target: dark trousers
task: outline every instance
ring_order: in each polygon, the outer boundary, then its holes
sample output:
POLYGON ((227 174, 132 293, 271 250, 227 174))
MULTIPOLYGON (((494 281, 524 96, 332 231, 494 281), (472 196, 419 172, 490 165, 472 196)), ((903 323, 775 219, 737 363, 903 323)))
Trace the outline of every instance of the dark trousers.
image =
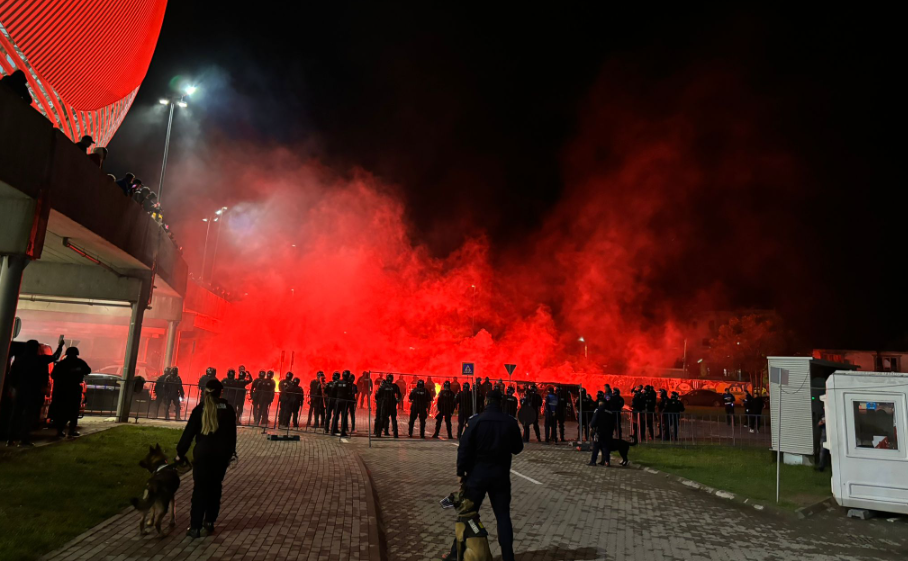
POLYGON ((650 440, 654 440, 654 431, 655 417, 655 413, 651 411, 648 411, 645 416, 646 427, 649 435, 650 440))
POLYGON ((320 399, 315 402, 310 404, 310 420, 314 415, 314 427, 322 427, 325 422, 325 408, 323 403, 320 399))
POLYGON ((337 402, 334 406, 334 411, 331 426, 331 434, 338 432, 338 426, 340 423, 340 434, 345 437, 347 433, 347 416, 348 402, 337 402))
POLYGON ((190 521, 190 527, 194 529, 200 529, 204 523, 214 524, 218 518, 222 491, 222 484, 229 462, 220 458, 212 459, 204 458, 196 458, 193 467, 193 478, 194 486, 191 500, 190 521))
POLYGON ((331 427, 332 418, 336 407, 334 400, 330 400, 326 403, 325 416, 324 429, 327 434, 331 427))
POLYGON ((633 434, 641 441, 645 441, 645 413, 640 411, 635 411, 632 413, 633 417, 633 434))
POLYGON ((565 440, 565 413, 566 412, 562 411, 556 414, 556 419, 559 433, 561 441, 564 442, 565 440))
POLYGON ((387 406, 387 409, 382 411, 379 422, 377 423, 375 431, 376 436, 380 437, 382 432, 389 436, 389 427, 393 429, 393 436, 398 438, 397 410, 396 405, 392 404, 387 406))
POLYGON ((557 422, 555 416, 546 415, 545 420, 545 441, 548 442, 551 440, 557 441, 557 422))
POLYGON ((62 435, 66 429, 67 423, 69 426, 69 434, 71 435, 76 432, 78 420, 79 406, 74 406, 70 403, 65 402, 54 407, 55 410, 54 425, 58 433, 62 435))
POLYGON ((615 419, 615 426, 618 440, 621 439, 623 435, 622 424, 622 415, 620 411, 614 411, 615 419))
POLYGON ((355 431, 356 410, 357 406, 355 401, 348 403, 346 413, 350 420, 350 427, 351 431, 355 431))
POLYGON ((370 400, 371 396, 371 392, 366 392, 364 391, 359 393, 358 404, 361 407, 370 400))
MULTIPOLYGON (((487 493, 497 522, 498 534, 498 540, 502 554, 501 561, 514 561, 513 540, 513 528, 510 513, 511 489, 509 475, 492 478, 480 478, 470 475, 464 483, 464 494, 474 503, 477 513, 487 493)), ((456 538, 451 549, 451 559, 457 560, 456 538)))
POLYGON ((164 412, 164 416, 166 420, 170 420, 170 407, 172 403, 175 412, 175 417, 177 421, 181 421, 180 410, 181 405, 178 397, 165 397, 163 402, 164 412))
POLYGON ((300 407, 298 406, 294 406, 291 412, 292 422, 293 426, 296 428, 300 427, 299 426, 299 419, 300 407))
POLYGON ((734 413, 734 406, 725 406, 726 417, 727 425, 731 425, 733 421, 734 413))
POLYGON ((31 443, 31 433, 40 408, 40 403, 34 398, 17 398, 15 403, 13 415, 13 428, 8 439, 13 441, 14 437, 18 437, 21 443, 31 443))
POLYGON ((458 439, 462 436, 463 430, 467 421, 468 421, 469 417, 465 415, 459 415, 458 420, 457 437, 458 439))
POLYGON ((611 436, 601 436, 595 439, 591 444, 592 454, 590 461, 590 465, 596 463, 600 450, 602 453, 602 463, 610 463, 610 451, 609 447, 611 436))
POLYGON ((444 414, 440 412, 435 416, 436 424, 434 436, 438 436, 440 432, 442 420, 444 420, 447 431, 448 438, 452 440, 452 423, 450 414, 444 414))
POLYGON ((523 439, 524 442, 529 442, 530 436, 529 429, 531 425, 534 429, 537 440, 537 443, 541 441, 539 425, 538 424, 538 420, 528 424, 524 424, 523 439))
POLYGON ((411 407, 410 415, 409 420, 409 436, 412 436, 415 422, 418 416, 420 424, 420 437, 424 437, 425 433, 425 426, 427 417, 427 413, 424 411, 419 411, 416 409, 411 407))
POLYGON ((280 426, 288 426, 290 422, 291 412, 291 405, 288 403, 279 403, 279 410, 278 421, 280 426))
POLYGON ((242 418, 244 409, 245 399, 243 396, 239 396, 235 405, 235 409, 237 418, 237 423, 242 425, 242 418))

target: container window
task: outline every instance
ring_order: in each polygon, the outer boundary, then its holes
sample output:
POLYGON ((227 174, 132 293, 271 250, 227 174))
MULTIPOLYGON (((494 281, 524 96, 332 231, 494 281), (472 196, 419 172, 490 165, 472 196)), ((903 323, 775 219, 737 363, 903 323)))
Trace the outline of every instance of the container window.
POLYGON ((855 436, 857 448, 869 448, 898 450, 898 440, 896 426, 895 402, 888 402, 854 401, 855 436))

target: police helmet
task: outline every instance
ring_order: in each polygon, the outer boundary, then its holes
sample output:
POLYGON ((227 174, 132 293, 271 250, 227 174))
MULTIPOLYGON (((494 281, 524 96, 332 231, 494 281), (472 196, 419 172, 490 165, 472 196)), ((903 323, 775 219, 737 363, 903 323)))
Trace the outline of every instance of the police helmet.
POLYGON ((264 370, 260 370, 258 375, 260 379, 264 379, 266 374, 264 370))
POLYGON ((620 395, 620 389, 616 388, 614 388, 613 391, 613 395, 620 395))
POLYGON ((332 375, 332 380, 334 381, 338 381, 340 378, 340 372, 336 371, 334 371, 332 375))
POLYGON ((463 385, 463 390, 465 391, 469 391, 470 389, 470 385, 468 382, 464 382, 463 385))
POLYGON ((294 377, 292 381, 293 383, 293 384, 298 386, 300 384, 300 380, 297 376, 295 379, 294 377))
POLYGON ((443 384, 443 388, 447 390, 450 389, 451 385, 450 381, 445 381, 443 384))
POLYGON ((234 379, 236 374, 235 370, 231 369, 230 368, 227 372, 227 378, 230 379, 234 379))
POLYGON ((388 374, 386 378, 387 381, 389 382, 393 382, 394 378, 393 374, 388 374))
POLYGON ((424 388, 425 386, 425 382, 422 380, 418 380, 417 385, 420 388, 424 388))
POLYGON ((288 371, 285 376, 285 379, 290 380, 292 379, 293 375, 293 373, 288 371))
POLYGON ((212 376, 216 374, 216 369, 212 367, 208 367, 206 370, 206 375, 212 376))
POLYGON ((509 386, 507 389, 507 394, 509 395, 513 395, 515 391, 515 390, 514 386, 509 386))
POLYGON ((177 366, 173 366, 172 368, 171 366, 171 372, 174 376, 178 376, 179 374, 178 368, 177 366))
POLYGON ((268 378, 273 378, 274 376, 274 371, 272 370, 270 370, 267 372, 268 378))
POLYGON ((317 377, 322 377, 324 376, 324 372, 322 371, 317 371, 317 377))

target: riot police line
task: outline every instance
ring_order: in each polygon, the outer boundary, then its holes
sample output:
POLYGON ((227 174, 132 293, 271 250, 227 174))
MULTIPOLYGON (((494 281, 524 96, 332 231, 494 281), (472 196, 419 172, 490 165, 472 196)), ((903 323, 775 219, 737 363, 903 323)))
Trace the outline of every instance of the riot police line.
MULTIPOLYGON (((540 442, 589 442, 591 420, 599 399, 606 399, 607 409, 615 415, 616 437, 635 437, 640 442, 703 444, 762 445, 770 441, 769 419, 761 414, 729 414, 730 409, 714 414, 687 413, 677 394, 642 386, 632 388, 627 397, 617 388, 598 391, 595 398, 579 385, 457 376, 441 377, 365 370, 358 377, 348 370, 332 372, 330 376, 321 371, 307 381, 289 371, 281 376, 270 370, 261 370, 255 375, 241 365, 238 370, 230 369, 222 379, 212 367, 195 383, 183 383, 177 367, 167 368, 162 376, 150 383, 137 376, 132 392, 131 417, 181 420, 199 401, 204 384, 212 377, 220 379, 224 386, 224 398, 235 407, 239 425, 345 435, 370 433, 371 437, 459 438, 469 417, 483 411, 487 393, 496 388, 505 396, 501 407, 520 422, 525 443, 533 437, 540 442)), ((119 384, 103 388, 90 384, 85 392, 109 390, 111 399, 93 401, 106 405, 93 409, 86 400, 85 414, 110 414, 115 410, 119 384)))

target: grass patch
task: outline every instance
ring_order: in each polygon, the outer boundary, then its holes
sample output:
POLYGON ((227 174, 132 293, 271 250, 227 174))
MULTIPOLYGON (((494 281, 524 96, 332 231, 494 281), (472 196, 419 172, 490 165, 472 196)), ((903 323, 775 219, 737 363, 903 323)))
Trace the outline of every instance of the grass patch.
POLYGON ((30 560, 58 548, 83 532, 127 507, 129 498, 140 494, 149 474, 137 465, 147 452, 147 446, 159 443, 172 458, 182 431, 173 429, 131 426, 117 427, 69 442, 47 446, 24 452, 0 452, 0 537, 0 559, 30 560))
MULTIPOLYGON (((681 446, 648 444, 635 447, 631 453, 631 459, 635 463, 687 478, 709 486, 769 504, 775 504, 776 465, 770 452, 764 449, 717 446, 681 446)), ((821 473, 808 466, 791 466, 782 464, 781 476, 780 506, 790 509, 794 509, 821 501, 831 496, 830 472, 821 473)))

